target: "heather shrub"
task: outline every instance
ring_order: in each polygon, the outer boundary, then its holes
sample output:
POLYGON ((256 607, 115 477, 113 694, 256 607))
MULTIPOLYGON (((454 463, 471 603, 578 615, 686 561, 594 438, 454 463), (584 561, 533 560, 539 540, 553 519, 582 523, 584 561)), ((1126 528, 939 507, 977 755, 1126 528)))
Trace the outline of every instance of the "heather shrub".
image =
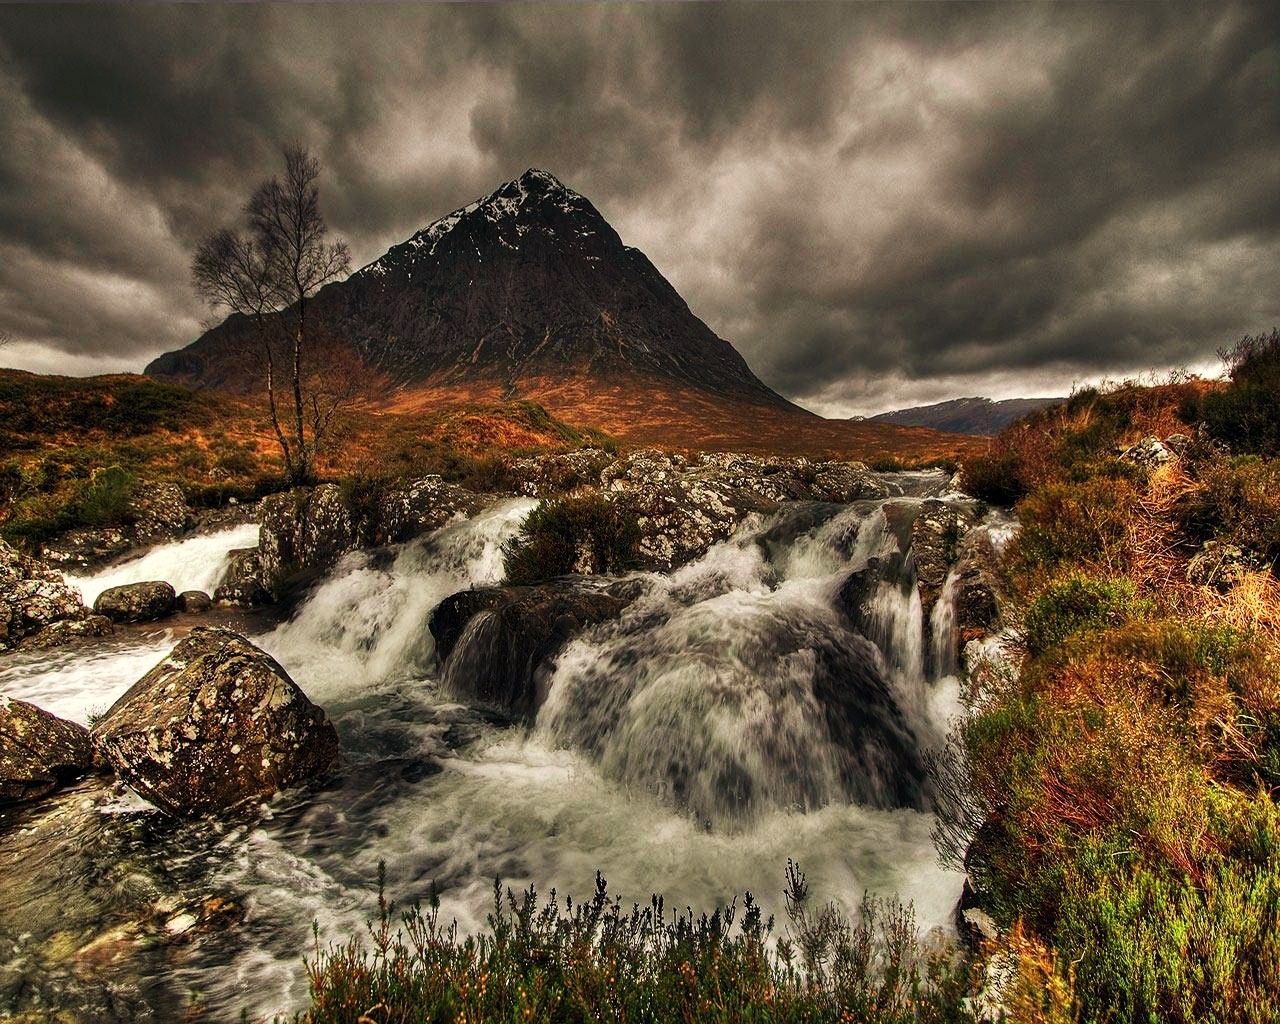
POLYGON ((1254 456, 1243 456, 1230 459, 1213 459, 1199 467, 1200 488, 1190 494, 1178 507, 1179 523, 1191 539, 1198 541, 1213 539, 1234 544, 1273 565, 1280 557, 1280 460, 1264 459, 1254 456))
POLYGON ((966 1001, 969 973, 945 951, 926 952, 919 943, 912 910, 895 903, 866 899, 858 920, 850 923, 830 905, 817 905, 800 870, 789 864, 786 889, 787 933, 772 944, 773 919, 765 919, 750 894, 710 914, 668 913, 660 896, 625 910, 598 875, 594 895, 586 903, 560 902, 554 890, 542 901, 532 887, 519 896, 495 883, 494 906, 483 934, 465 937, 441 922, 437 897, 393 920, 394 909, 380 893, 378 921, 370 924, 372 950, 355 940, 315 951, 307 963, 312 1004, 298 1019, 304 1024, 480 1021, 592 1022, 865 1022, 869 1024, 956 1024, 975 1019, 966 1001))
POLYGON ((613 574, 625 572, 635 564, 639 530, 634 515, 616 502, 609 502, 597 493, 541 502, 530 514, 519 535, 504 546, 504 562, 507 582, 514 585, 527 585, 579 571, 613 574))
POLYGON ((1044 486, 1018 504, 1017 509, 1022 528, 1010 547, 1007 566, 1023 590, 1030 590, 1029 583, 1057 572, 1060 568, 1090 570, 1116 575, 1123 573, 1132 564, 1134 543, 1131 528, 1137 504, 1137 492, 1128 481, 1097 478, 1080 483, 1057 483, 1044 486))

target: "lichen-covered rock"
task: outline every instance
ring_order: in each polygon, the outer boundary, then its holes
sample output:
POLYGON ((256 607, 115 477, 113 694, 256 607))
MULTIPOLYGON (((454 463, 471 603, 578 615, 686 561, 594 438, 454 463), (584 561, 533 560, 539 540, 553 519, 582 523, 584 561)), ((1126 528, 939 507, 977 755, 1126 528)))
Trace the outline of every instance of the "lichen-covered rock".
POLYGON ((177 595, 176 602, 178 610, 190 614, 200 614, 209 610, 212 606, 212 599, 208 594, 202 591, 185 591, 177 595))
POLYGON ((141 623, 154 621, 172 614, 175 608, 176 596, 173 586, 163 581, 146 581, 109 588, 100 594, 94 604, 94 613, 108 617, 115 623, 141 623))
POLYGON ((67 585, 61 573, 37 560, 20 553, 0 540, 0 650, 10 649, 24 638, 38 633, 54 622, 85 618, 89 613, 82 603, 79 592, 67 585))
POLYGON ((976 511, 968 505, 957 505, 937 499, 929 499, 922 502, 913 524, 911 540, 923 613, 928 618, 951 569, 959 556, 961 541, 976 522, 976 511))
POLYGON ((263 500, 260 507, 262 517, 259 548, 263 582, 274 592, 290 577, 309 570, 318 571, 335 563, 340 556, 356 547, 357 535, 355 525, 337 484, 323 484, 312 488, 297 488, 287 493, 270 496, 263 500))
POLYGON ((22 650, 54 648, 81 639, 108 636, 115 632, 112 622, 106 615, 90 614, 84 618, 59 620, 45 627, 38 633, 23 640, 19 645, 22 650))
POLYGON ((129 689, 112 707, 93 730, 94 743, 122 780, 162 809, 185 818, 214 813, 304 782, 333 766, 337 755, 337 735, 325 712, 310 702, 279 664, 240 635, 222 628, 197 627, 160 663, 129 689))
POLYGON ((544 454, 515 460, 511 466, 512 488, 517 494, 540 498, 572 491, 580 487, 599 487, 602 470, 615 461, 615 457, 601 449, 588 448, 569 452, 544 454))
POLYGON ((378 503, 370 520, 358 524, 360 534, 366 543, 379 544, 398 543, 440 528, 459 516, 472 514, 480 508, 480 501, 474 494, 457 485, 444 482, 438 475, 430 475, 405 486, 389 489, 378 503))
POLYGON ((359 547, 400 542, 443 526, 457 516, 475 512, 481 506, 478 497, 433 475, 404 486, 358 498, 332 483, 267 497, 260 505, 261 523, 259 550, 262 584, 276 595, 296 580, 308 578, 334 565, 341 556, 359 547))
POLYGON ((606 586, 587 580, 561 579, 531 587, 492 587, 462 591, 446 599, 433 614, 429 625, 443 663, 442 688, 455 695, 489 704, 518 717, 532 718, 545 697, 545 670, 552 658, 571 640, 589 626, 617 618, 640 593, 635 581, 622 581, 606 586))
POLYGON ((179 487, 172 483, 143 482, 134 487, 128 506, 129 517, 132 521, 129 531, 133 544, 139 546, 172 541, 183 535, 193 523, 192 514, 179 487))
POLYGON ((213 599, 219 603, 248 607, 253 607, 270 603, 273 598, 264 581, 262 566, 258 547, 230 551, 228 568, 214 592, 213 599))
POLYGON ((92 767, 92 746, 88 730, 77 724, 63 720, 29 703, 0 695, 0 805, 40 798, 89 772, 92 767))
POLYGON ((703 554, 714 544, 727 538, 742 520, 752 513, 770 513, 787 500, 833 501, 843 503, 865 497, 885 497, 884 486, 860 463, 815 462, 802 458, 762 458, 735 453, 711 453, 690 462, 682 456, 653 449, 641 449, 608 467, 601 473, 601 486, 607 499, 624 503, 636 517, 641 534, 638 551, 643 567, 666 572, 703 554))

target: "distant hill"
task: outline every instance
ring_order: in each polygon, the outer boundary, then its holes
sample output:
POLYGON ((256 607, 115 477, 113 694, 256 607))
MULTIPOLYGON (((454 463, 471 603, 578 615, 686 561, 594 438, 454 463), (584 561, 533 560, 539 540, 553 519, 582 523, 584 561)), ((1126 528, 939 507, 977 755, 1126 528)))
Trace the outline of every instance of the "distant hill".
POLYGON ((994 435, 1006 425, 1030 413, 1066 400, 1062 398, 1032 398, 995 401, 980 397, 970 397, 884 413, 868 418, 868 422, 880 422, 899 426, 924 427, 950 433, 984 436, 994 435))

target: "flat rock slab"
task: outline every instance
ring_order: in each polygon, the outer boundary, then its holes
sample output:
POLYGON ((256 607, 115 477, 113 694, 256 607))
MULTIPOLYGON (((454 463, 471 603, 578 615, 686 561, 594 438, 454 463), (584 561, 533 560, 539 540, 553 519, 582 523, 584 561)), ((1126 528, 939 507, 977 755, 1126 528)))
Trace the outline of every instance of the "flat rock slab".
POLYGON ((237 633, 221 628, 197 627, 113 705, 92 733, 96 746, 124 782, 162 809, 185 818, 220 812, 248 800, 268 797, 278 790, 300 784, 331 767, 337 758, 337 735, 325 712, 310 701, 277 662, 237 633))
POLYGON ((92 744, 88 730, 77 724, 59 718, 27 702, 0 696, 0 804, 16 803, 39 798, 88 773, 92 767, 92 744))

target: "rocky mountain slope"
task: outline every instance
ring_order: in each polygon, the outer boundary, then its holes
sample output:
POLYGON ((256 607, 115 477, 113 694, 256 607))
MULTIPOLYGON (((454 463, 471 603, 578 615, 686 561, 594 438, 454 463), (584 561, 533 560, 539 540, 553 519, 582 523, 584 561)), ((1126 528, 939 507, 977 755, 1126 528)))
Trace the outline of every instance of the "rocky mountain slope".
MULTIPOLYGON (((639 250, 626 245, 590 202, 545 171, 531 169, 484 198, 439 219, 343 281, 324 288, 311 307, 326 333, 354 349, 367 369, 400 393, 422 386, 458 386, 490 392, 496 387, 502 399, 537 395, 542 379, 585 381, 605 385, 643 381, 712 392, 718 396, 800 412, 756 378, 736 350, 707 327, 639 250)), ((234 316, 186 348, 160 356, 145 369, 149 376, 184 384, 252 391, 259 383, 236 355, 254 340, 248 321, 234 316)))

